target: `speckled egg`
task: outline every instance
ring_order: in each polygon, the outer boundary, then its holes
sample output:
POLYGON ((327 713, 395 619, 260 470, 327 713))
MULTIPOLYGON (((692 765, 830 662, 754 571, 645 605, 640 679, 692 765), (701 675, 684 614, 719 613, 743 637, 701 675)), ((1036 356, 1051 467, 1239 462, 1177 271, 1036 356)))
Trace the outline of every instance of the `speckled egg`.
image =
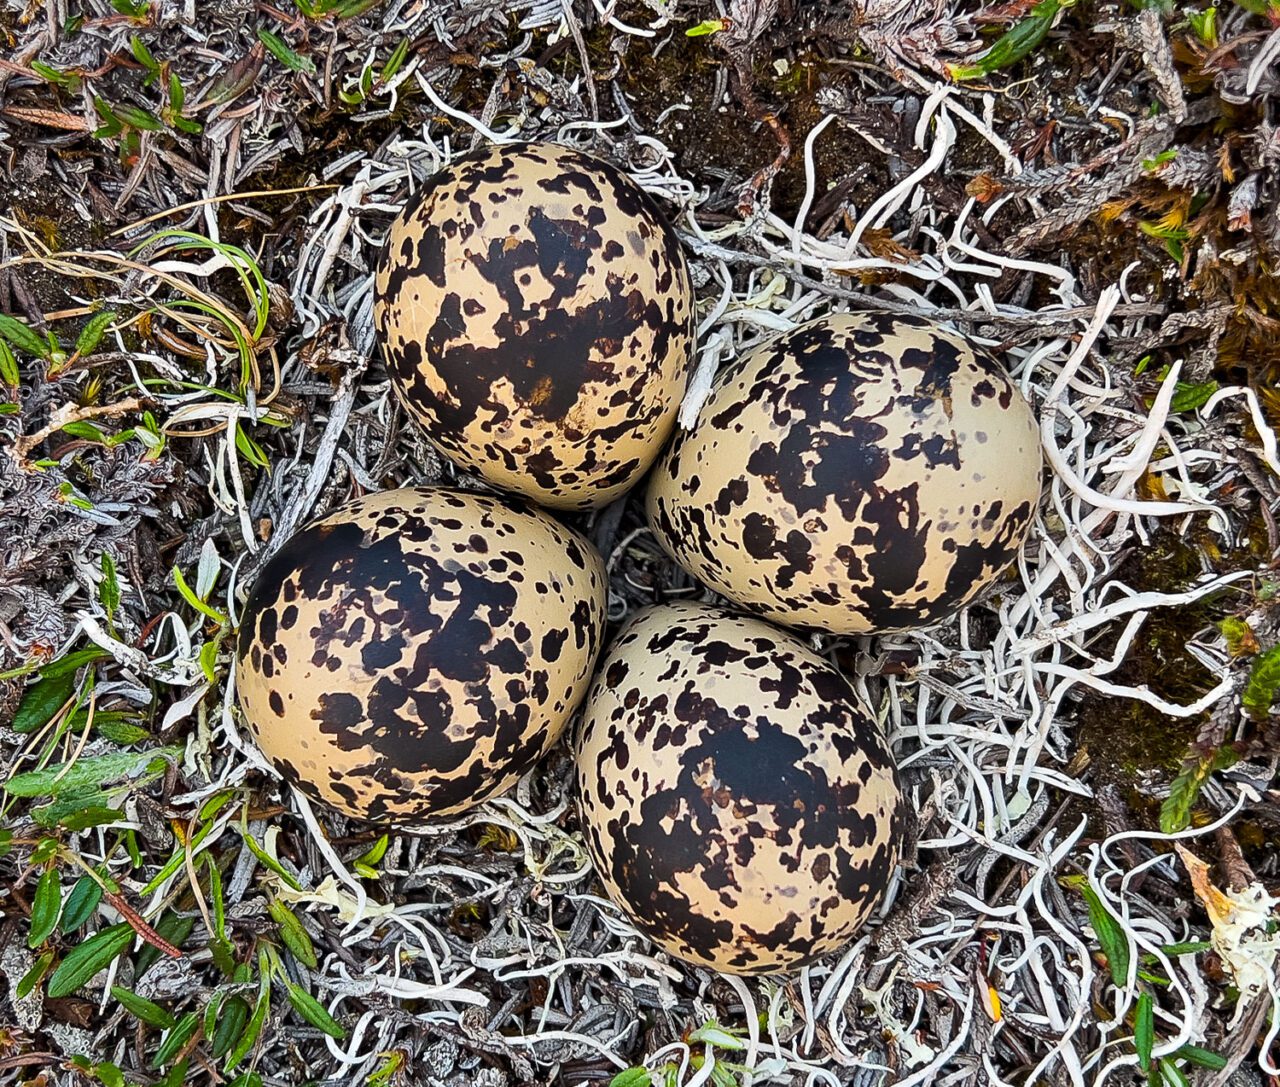
POLYGON ((693 292, 683 253, 656 203, 622 171, 582 152, 545 142, 488 146, 463 157, 432 177, 393 226, 376 275, 374 312, 394 389, 442 453, 493 483, 550 507, 582 510, 601 506, 627 491, 655 460, 671 431, 686 384, 693 332, 693 292))
POLYGON ((1030 406, 996 359, 976 345, 921 318, 862 313, 828 316, 808 323, 744 355, 721 373, 692 430, 679 431, 652 476, 648 494, 649 521, 660 543, 684 569, 724 596, 781 624, 839 633, 897 630, 930 624, 953 614, 993 583, 1014 558, 1033 520, 1041 485, 1041 457, 1037 424, 1030 406))
POLYGON ((795 969, 844 945, 882 900, 897 860, 907 819, 890 750, 843 675, 796 638, 761 621, 709 605, 684 602, 648 609, 626 626, 603 659, 586 704, 576 762, 582 821, 590 854, 608 894, 652 940, 682 959, 728 973, 758 974, 795 969))
POLYGON ((286 778, 312 797, 359 819, 404 821, 456 812, 507 788, 549 749, 583 699, 602 640, 606 595, 603 563, 590 543, 544 514, 526 510, 503 498, 438 488, 389 490, 349 502, 297 532, 266 564, 249 593, 239 628, 236 679, 239 703, 257 744, 286 778))

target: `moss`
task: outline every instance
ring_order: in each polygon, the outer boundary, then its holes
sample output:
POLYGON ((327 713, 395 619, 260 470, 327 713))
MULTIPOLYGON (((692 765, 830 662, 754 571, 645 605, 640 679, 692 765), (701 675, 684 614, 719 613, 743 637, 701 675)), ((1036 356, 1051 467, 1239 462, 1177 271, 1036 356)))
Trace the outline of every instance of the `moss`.
MULTIPOLYGON (((1172 718, 1139 701, 1103 696, 1088 692, 1080 704, 1076 736, 1089 753, 1095 784, 1117 786, 1143 824, 1157 826, 1160 802, 1150 796, 1147 785, 1152 775, 1170 778, 1177 773, 1189 748, 1208 717, 1172 718)), ((1194 633, 1238 611, 1239 594, 1228 589, 1187 606, 1153 609, 1119 669, 1110 678, 1119 685, 1145 686, 1163 700, 1188 704, 1212 688, 1219 679, 1186 651, 1185 643, 1194 633)), ((1217 573, 1256 567, 1266 549, 1266 534, 1260 522, 1250 526, 1245 545, 1222 551, 1216 537, 1203 528, 1185 537, 1166 529, 1157 533, 1146 548, 1128 558, 1117 571, 1117 577, 1138 591, 1181 592, 1211 569, 1217 573)), ((1102 644, 1097 651, 1103 657, 1113 652, 1114 644, 1102 644)))

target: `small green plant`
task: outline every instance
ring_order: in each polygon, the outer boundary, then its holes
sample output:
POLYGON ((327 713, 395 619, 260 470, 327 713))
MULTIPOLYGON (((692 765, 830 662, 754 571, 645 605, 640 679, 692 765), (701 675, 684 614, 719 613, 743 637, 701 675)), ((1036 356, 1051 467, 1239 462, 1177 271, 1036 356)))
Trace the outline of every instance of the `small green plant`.
POLYGON ((342 19, 354 18, 378 6, 383 0, 297 0, 296 6, 303 15, 312 20, 320 20, 331 17, 342 19))
POLYGON ((961 65, 947 65, 947 74, 957 82, 985 78, 997 71, 1010 67, 1030 55, 1044 40, 1061 12, 1074 6, 1077 0, 1041 0, 1032 7, 1031 12, 1008 30, 983 54, 972 63, 961 65))
MULTIPOLYGON (((736 1053, 746 1049, 745 1038, 748 1032, 743 1028, 724 1027, 714 1020, 710 1020, 684 1036, 684 1041, 693 1049, 688 1062, 695 1071, 703 1070, 707 1062, 707 1049, 736 1053)), ((749 1070, 743 1065, 722 1059, 713 1053, 714 1062, 709 1081, 717 1087, 738 1087, 749 1070)), ((634 1066, 616 1074, 610 1081, 609 1087, 649 1087, 655 1073, 643 1066, 634 1066)), ((665 1087, 674 1087, 678 1081, 679 1065, 669 1062, 655 1070, 665 1087)))
POLYGON ((375 77, 372 62, 365 66, 357 79, 353 90, 339 90, 339 98, 348 105, 357 106, 377 94, 398 74, 407 58, 410 42, 406 37, 395 49, 375 77))
POLYGON ((728 28, 729 22, 723 19, 708 19, 689 27, 685 32, 687 37, 695 37, 708 36, 719 33, 728 28))
MULTIPOLYGON (((1112 983, 1118 989, 1126 989, 1132 964, 1139 996, 1126 1022, 1134 1032, 1129 1042, 1151 1087, 1182 1087, 1188 1082, 1187 1069, 1191 1066, 1213 1069, 1225 1068, 1225 1058, 1194 1045, 1184 1045, 1168 1056, 1154 1057, 1154 1051, 1159 1041, 1155 1014, 1159 991, 1171 985, 1170 979, 1159 972, 1159 959, 1155 954, 1142 953, 1136 964, 1132 963, 1128 939, 1119 919, 1111 912, 1083 874, 1062 878, 1063 885, 1078 891, 1085 900, 1090 925, 1098 942, 1102 957, 1112 983)), ((1165 945, 1160 950, 1167 957, 1198 954, 1210 948, 1209 942, 1197 942, 1165 945)))
POLYGON ((116 12, 129 18, 141 22, 146 22, 150 20, 151 14, 151 5, 150 0, 111 0, 112 6, 116 12))
POLYGON ((308 74, 316 74, 315 64, 307 57, 302 56, 294 51, 285 41, 275 34, 264 29, 259 29, 257 33, 259 39, 269 52, 290 70, 308 74))

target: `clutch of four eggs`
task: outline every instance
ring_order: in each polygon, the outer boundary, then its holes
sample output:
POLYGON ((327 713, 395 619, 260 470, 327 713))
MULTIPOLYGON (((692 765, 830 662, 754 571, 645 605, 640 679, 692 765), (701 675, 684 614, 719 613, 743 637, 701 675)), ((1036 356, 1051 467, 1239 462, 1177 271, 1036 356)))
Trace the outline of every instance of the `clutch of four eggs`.
POLYGON ((1034 516, 1041 468, 1035 417, 1001 366, 980 347, 920 319, 849 313, 817 319, 746 353, 721 372, 692 430, 674 427, 693 352, 694 296, 682 249, 656 203, 620 170, 573 149, 524 143, 474 151, 432 178, 393 226, 377 273, 375 316, 394 390, 443 455, 525 501, 436 487, 369 494, 327 514, 286 542, 259 575, 244 608, 236 665, 239 700, 257 743, 289 780, 320 801, 361 819, 407 821, 455 812, 506 789, 552 746, 585 700, 576 767, 587 846, 611 895, 664 946, 687 959, 748 974, 794 965, 836 948, 861 924, 890 877, 904 817, 890 753, 842 675, 796 637, 758 619, 691 602, 647 610, 626 626, 603 657, 607 572, 590 542, 535 506, 578 512, 606 505, 648 476, 647 518, 662 548, 701 582, 752 614, 798 630, 849 633, 900 629, 939 621, 973 599, 1009 566, 1034 516))

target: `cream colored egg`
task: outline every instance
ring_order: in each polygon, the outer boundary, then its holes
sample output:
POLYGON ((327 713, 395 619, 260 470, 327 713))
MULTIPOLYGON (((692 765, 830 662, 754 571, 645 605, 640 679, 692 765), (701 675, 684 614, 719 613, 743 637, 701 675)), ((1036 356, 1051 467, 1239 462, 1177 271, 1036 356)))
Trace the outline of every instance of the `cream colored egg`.
POLYGON ((1012 562, 1034 518, 1041 487, 1042 462, 1036 421, 1028 403, 997 361, 985 350, 921 318, 862 313, 831 316, 812 321, 748 353, 721 373, 692 430, 678 432, 650 478, 648 516, 658 540, 680 565, 716 592, 781 624, 840 633, 894 630, 926 625, 948 617, 992 584, 1012 562))
POLYGON ((544 514, 525 510, 502 498, 438 488, 383 491, 345 504, 289 538, 258 575, 243 609, 238 638, 236 685, 241 707, 256 743, 287 779, 314 798, 358 819, 403 821, 456 812, 506 789, 553 745, 584 697, 602 640, 606 597, 604 565, 590 543, 544 514))
POLYGON ((674 956, 728 973, 758 974, 795 969, 845 945, 880 903, 892 876, 907 825, 891 751, 844 676, 795 637, 758 620, 705 604, 679 603, 647 609, 626 626, 605 655, 585 706, 576 762, 582 821, 591 856, 607 892, 639 928, 674 956))
POLYGON ((490 145, 463 157, 429 179, 393 226, 376 275, 374 314, 394 388, 405 406, 442 453, 496 485, 565 510, 597 508, 626 492, 650 466, 670 434, 685 387, 692 344, 693 297, 689 274, 678 241, 655 202, 623 172, 603 160, 552 143, 490 145))

